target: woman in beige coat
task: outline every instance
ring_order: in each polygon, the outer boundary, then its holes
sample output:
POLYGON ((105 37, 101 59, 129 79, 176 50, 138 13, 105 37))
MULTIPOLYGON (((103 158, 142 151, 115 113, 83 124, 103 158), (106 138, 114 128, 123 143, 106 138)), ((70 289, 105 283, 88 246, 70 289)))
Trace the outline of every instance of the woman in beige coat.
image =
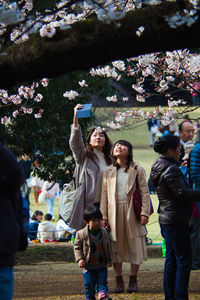
POLYGON ((113 148, 113 165, 109 166, 104 172, 102 185, 101 202, 101 206, 100 206, 103 216, 103 225, 106 226, 107 222, 110 227, 111 231, 113 258, 113 265, 116 276, 117 287, 115 292, 120 293, 124 291, 124 284, 122 274, 122 262, 130 262, 131 266, 131 272, 129 280, 129 284, 127 292, 136 292, 138 288, 137 283, 137 276, 140 264, 147 259, 147 253, 145 239, 145 234, 144 225, 148 223, 150 208, 150 197, 145 175, 143 168, 133 162, 132 153, 132 145, 127 141, 121 140, 116 142, 113 148), (142 202, 141 220, 138 222, 135 215, 132 199, 132 194, 136 187, 136 176, 138 176, 138 184, 141 192, 142 202))

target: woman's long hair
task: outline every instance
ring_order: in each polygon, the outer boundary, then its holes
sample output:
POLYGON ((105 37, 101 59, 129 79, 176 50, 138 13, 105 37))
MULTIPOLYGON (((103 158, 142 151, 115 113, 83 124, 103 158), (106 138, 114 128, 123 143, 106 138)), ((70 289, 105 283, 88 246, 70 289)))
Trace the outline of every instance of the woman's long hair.
MULTIPOLYGON (((104 130, 98 129, 101 130, 104 135, 105 139, 105 143, 103 147, 102 151, 104 154, 106 163, 109 165, 112 163, 111 154, 112 145, 108 136, 104 130)), ((93 133, 96 129, 97 128, 92 128, 94 129, 91 129, 87 137, 86 142, 86 146, 87 156, 92 159, 93 159, 97 158, 96 153, 95 155, 94 150, 91 144, 90 145, 90 140, 93 133)))
POLYGON ((117 162, 117 156, 116 158, 113 154, 114 148, 116 145, 117 144, 123 145, 127 147, 128 149, 127 164, 126 162, 125 172, 127 172, 130 166, 133 165, 133 155, 132 150, 133 152, 133 147, 131 143, 125 140, 119 140, 113 145, 112 152, 112 159, 113 165, 117 167, 118 170, 120 167, 118 163, 117 162))

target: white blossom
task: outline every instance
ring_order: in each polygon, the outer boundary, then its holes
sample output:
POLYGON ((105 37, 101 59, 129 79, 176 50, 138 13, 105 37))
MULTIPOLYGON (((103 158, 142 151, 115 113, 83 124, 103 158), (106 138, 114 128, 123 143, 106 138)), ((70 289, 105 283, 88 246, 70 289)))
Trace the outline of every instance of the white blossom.
POLYGON ((112 120, 110 123, 107 123, 107 126, 110 127, 110 128, 115 130, 123 128, 122 127, 122 125, 118 123, 114 123, 112 120))
POLYGON ((110 97, 109 96, 107 97, 106 98, 107 101, 112 102, 117 102, 117 97, 118 96, 114 95, 110 97))
POLYGON ((145 30, 144 26, 141 26, 137 29, 136 34, 139 38, 140 37, 144 31, 145 30))
POLYGON ((34 101, 39 102, 43 99, 43 95, 39 93, 35 96, 34 101))
POLYGON ((144 96, 143 96, 139 94, 136 95, 136 100, 139 102, 145 102, 145 100, 144 96))
POLYGON ((65 97, 70 99, 68 100, 73 100, 78 96, 80 95, 75 91, 71 90, 72 91, 67 91, 62 95, 65 97))
POLYGON ((54 27, 47 25, 43 25, 41 29, 39 30, 41 38, 42 37, 52 38, 56 33, 56 29, 54 27))
POLYGON ((48 78, 44 78, 40 80, 40 82, 44 88, 45 87, 48 86, 49 82, 49 79, 48 78))
POLYGON ((112 62, 113 66, 119 70, 120 71, 125 71, 126 68, 125 65, 124 61, 119 60, 117 61, 112 62))
POLYGON ((0 23, 7 25, 8 24, 13 24, 17 23, 20 19, 20 10, 17 6, 17 4, 18 3, 14 2, 8 5, 5 3, 1 4, 0 9, 0 23))
POLYGON ((165 18, 171 28, 175 28, 184 24, 185 24, 190 27, 192 25, 197 21, 198 17, 197 15, 195 16, 193 15, 197 12, 194 10, 190 10, 192 11, 186 10, 184 10, 184 15, 181 15, 180 12, 176 12, 176 14, 170 17, 166 16, 165 18))
POLYGON ((7 125, 11 123, 11 118, 6 116, 5 116, 1 118, 1 124, 7 125))
POLYGON ((79 85, 82 87, 88 87, 88 85, 85 80, 81 80, 83 81, 79 81, 79 85))
POLYGON ((134 84, 133 83, 132 88, 139 93, 141 93, 141 94, 145 92, 144 88, 141 86, 139 86, 134 84))
POLYGON ((17 111, 16 109, 15 112, 14 110, 12 114, 15 119, 19 113, 18 109, 17 111))

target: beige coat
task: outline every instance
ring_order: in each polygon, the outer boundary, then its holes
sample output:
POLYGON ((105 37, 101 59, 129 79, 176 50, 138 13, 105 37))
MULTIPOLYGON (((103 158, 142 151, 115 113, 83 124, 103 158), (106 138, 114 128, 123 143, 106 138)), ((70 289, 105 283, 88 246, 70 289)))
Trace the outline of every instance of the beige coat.
MULTIPOLYGON (((132 239, 141 236, 145 235, 144 225, 143 227, 136 219, 134 211, 132 199, 132 194, 136 187, 136 182, 135 179, 138 172, 138 182, 141 193, 142 199, 142 210, 141 215, 149 216, 150 208, 150 198, 149 191, 146 180, 145 172, 141 166, 137 165, 137 170, 135 169, 136 164, 133 164, 128 171, 127 195, 128 203, 128 210, 127 219, 129 226, 129 231, 128 236, 132 239)), ((103 215, 103 219, 107 219, 110 225, 111 229, 111 236, 113 241, 116 241, 116 204, 117 198, 116 200, 117 190, 117 168, 112 165, 107 167, 104 173, 103 177, 101 197, 101 204, 100 208, 103 215)))
MULTIPOLYGON (((76 261, 77 262, 82 259, 84 259, 87 265, 88 261, 89 262, 91 251, 89 233, 89 226, 87 225, 86 227, 81 230, 80 230, 76 233, 74 245, 74 253, 76 261)), ((105 261, 107 264, 111 263, 112 259, 112 254, 111 247, 107 231, 103 228, 101 228, 102 236, 102 244, 105 256, 105 261)))

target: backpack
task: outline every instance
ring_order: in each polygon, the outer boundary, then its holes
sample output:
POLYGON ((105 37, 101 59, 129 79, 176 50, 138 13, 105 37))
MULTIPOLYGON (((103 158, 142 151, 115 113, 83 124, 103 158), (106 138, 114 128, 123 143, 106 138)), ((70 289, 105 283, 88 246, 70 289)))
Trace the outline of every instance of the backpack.
POLYGON ((20 197, 20 205, 18 213, 17 218, 19 224, 20 230, 20 236, 19 240, 18 249, 17 251, 24 251, 27 249, 28 245, 28 241, 29 223, 29 202, 25 196, 25 194, 22 190, 21 192, 20 197))

